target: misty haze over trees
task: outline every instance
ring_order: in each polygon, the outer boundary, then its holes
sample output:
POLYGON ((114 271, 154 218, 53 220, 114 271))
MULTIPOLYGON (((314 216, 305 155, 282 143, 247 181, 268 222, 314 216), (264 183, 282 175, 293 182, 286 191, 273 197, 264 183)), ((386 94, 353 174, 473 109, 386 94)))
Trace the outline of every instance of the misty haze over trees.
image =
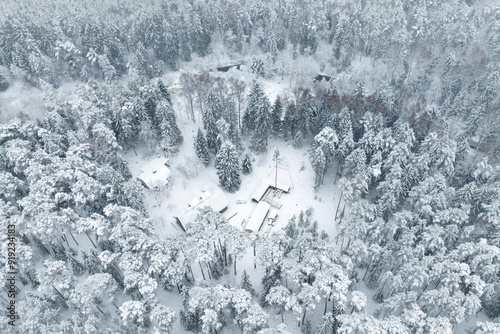
MULTIPOLYGON (((10 326, 8 316, 0 317, 1 333, 346 333, 500 333, 500 6, 493 2, 469 0, 313 1, 298 0, 248 1, 156 0, 142 1, 1 0, 0 7, 0 216, 2 235, 0 282, 8 282, 8 226, 15 225, 16 261, 16 327, 10 326), (228 196, 244 194, 246 184, 260 181, 258 171, 287 159, 291 171, 311 171, 307 189, 292 190, 315 194, 280 225, 251 234, 208 207, 200 211, 183 232, 158 223, 150 209, 160 207, 165 220, 172 219, 173 202, 197 175, 211 175, 228 196), (146 190, 134 175, 130 157, 165 157, 179 178, 164 187, 146 190), (328 213, 315 209, 325 194, 338 191, 328 213), (288 158, 277 146, 290 147, 288 158), (311 163, 300 166, 303 157, 311 163), (216 70, 226 65, 227 73, 216 70)), ((0 306, 6 311, 8 285, 1 290, 0 306)))

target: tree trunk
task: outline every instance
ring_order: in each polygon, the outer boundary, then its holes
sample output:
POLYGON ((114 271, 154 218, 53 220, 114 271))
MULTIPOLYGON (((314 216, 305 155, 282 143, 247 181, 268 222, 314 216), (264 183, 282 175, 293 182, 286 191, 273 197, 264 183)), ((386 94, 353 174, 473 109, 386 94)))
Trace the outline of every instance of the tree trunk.
MULTIPOLYGON (((304 311, 302 318, 302 321, 301 322, 303 326, 305 320, 307 309, 305 306, 304 311)), ((300 323, 299 321, 299 325, 300 327, 300 323)))
POLYGON ((209 262, 207 264, 208 270, 209 268, 208 273, 209 279, 212 279, 211 272, 211 266, 209 262))
POLYGON ((204 280, 206 280, 205 274, 201 264, 201 262, 199 262, 199 264, 202 274, 204 280))
POLYGON ((367 274, 367 272, 368 272, 372 262, 373 258, 373 255, 370 259, 370 261, 368 265, 364 275, 362 279, 364 281, 367 274))
POLYGON ((79 245, 72 233, 71 230, 68 230, 68 231, 72 237, 72 238, 76 244, 77 245, 79 245))
POLYGON ((64 238, 63 239, 66 243, 68 247, 69 250, 70 248, 69 243, 65 234, 60 235, 64 238))
POLYGON ((193 281, 194 283, 195 279, 194 274, 190 265, 187 265, 188 268, 192 276, 193 281))
POLYGON ((335 215, 335 221, 337 220, 337 216, 341 201, 343 195, 343 191, 342 190, 340 197, 339 196, 339 201, 337 207, 335 215))
POLYGON ((65 298, 64 296, 58 289, 53 286, 55 285, 52 285, 52 286, 57 293, 65 300, 66 300, 66 296, 65 298))
POLYGON ((234 259, 234 274, 237 275, 236 265, 236 261, 237 259, 235 254, 234 259))
POLYGON ((99 306, 94 304, 99 311, 103 314, 104 314, 104 313, 99 306))
POLYGON ((89 232, 85 232, 85 233, 95 248, 97 248, 97 247, 94 242, 90 237, 88 233, 89 232))
POLYGON ((256 258, 255 260, 256 254, 256 248, 254 243, 253 248, 254 262, 254 268, 256 268, 256 258))

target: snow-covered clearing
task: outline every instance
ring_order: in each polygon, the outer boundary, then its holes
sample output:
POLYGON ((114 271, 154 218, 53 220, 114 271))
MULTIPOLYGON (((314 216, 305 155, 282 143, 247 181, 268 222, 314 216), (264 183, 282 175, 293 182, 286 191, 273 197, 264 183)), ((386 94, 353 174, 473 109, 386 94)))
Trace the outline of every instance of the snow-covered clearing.
MULTIPOLYGON (((308 141, 299 148, 294 148, 290 141, 286 142, 279 138, 272 138, 269 142, 267 153, 257 155, 253 154, 253 171, 248 175, 242 175, 242 183, 240 189, 234 193, 223 191, 229 202, 228 209, 222 213, 228 219, 230 224, 243 229, 242 222, 247 221, 254 211, 257 203, 251 200, 252 195, 263 179, 269 176, 275 165, 273 158, 274 150, 278 149, 280 153, 279 165, 288 168, 291 177, 292 187, 289 193, 283 193, 276 201, 281 204, 275 223, 272 227, 266 219, 259 233, 272 229, 277 230, 285 227, 292 215, 297 215, 309 208, 313 208, 313 220, 318 221, 318 231, 324 230, 330 237, 331 242, 334 243, 335 229, 335 214, 339 202, 340 190, 334 182, 335 165, 326 175, 324 185, 317 191, 313 190, 314 172, 309 163, 308 141)), ((208 190, 212 193, 218 189, 218 179, 212 158, 207 168, 198 163, 194 150, 194 140, 198 127, 202 127, 202 123, 195 123, 186 119, 181 98, 174 93, 173 98, 179 118, 178 122, 184 136, 184 142, 179 153, 169 159, 172 176, 168 187, 160 196, 144 188, 148 213, 153 222, 157 233, 162 238, 169 234, 184 233, 175 222, 175 217, 181 215, 188 202, 200 195, 202 191, 208 190)), ((233 287, 239 286, 243 270, 247 271, 254 287, 258 292, 261 288, 261 279, 264 274, 264 268, 254 267, 253 250, 250 246, 247 253, 238 263, 238 274, 229 273, 213 284, 227 284, 233 287)), ((123 153, 134 178, 138 176, 142 167, 157 156, 148 155, 146 148, 137 148, 137 156, 132 149, 123 153)), ((286 83, 269 80, 263 80, 263 85, 271 101, 279 94, 284 95, 287 91, 286 83)), ((176 292, 166 294, 165 300, 161 303, 180 311, 182 299, 176 292)), ((319 324, 323 311, 322 305, 317 307, 315 314, 310 314, 309 318, 319 324)), ((269 327, 274 328, 281 323, 281 317, 277 314, 269 319, 269 327)), ((285 323, 292 324, 297 322, 291 312, 285 312, 285 323)), ((199 284, 204 284, 199 268, 192 266, 199 284)), ((289 331, 300 333, 300 328, 288 326, 289 331)), ((177 321, 175 332, 183 332, 183 329, 177 321)), ((166 79, 175 83, 176 73, 166 79)), ((342 199, 340 211, 345 204, 342 199)), ((244 142, 248 142, 248 138, 243 138, 244 142)))

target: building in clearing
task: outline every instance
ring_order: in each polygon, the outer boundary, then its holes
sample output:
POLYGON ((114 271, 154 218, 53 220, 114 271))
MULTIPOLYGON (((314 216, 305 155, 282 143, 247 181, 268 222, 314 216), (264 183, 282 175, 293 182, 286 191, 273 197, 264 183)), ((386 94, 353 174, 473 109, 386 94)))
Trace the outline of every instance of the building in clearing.
POLYGON ((261 182, 252 195, 252 200, 258 203, 262 199, 269 188, 284 191, 282 192, 288 193, 293 186, 290 174, 289 169, 281 166, 275 166, 265 178, 261 182))
POLYGON ((207 190, 202 191, 202 192, 187 203, 187 207, 181 209, 182 214, 178 217, 174 217, 176 222, 183 231, 185 231, 186 224, 195 222, 197 215, 199 210, 205 207, 210 207, 213 211, 217 212, 222 213, 227 209, 229 203, 226 197, 221 189, 218 189, 213 193, 207 190))
POLYGON ((257 204, 257 205, 245 228, 247 232, 258 232, 261 228, 269 211, 271 205, 263 201, 262 201, 257 204))
POLYGON ((146 165, 141 169, 141 173, 137 178, 142 182, 143 186, 149 189, 153 189, 163 187, 169 184, 171 173, 169 166, 168 159, 164 158, 158 158, 153 160, 146 165))

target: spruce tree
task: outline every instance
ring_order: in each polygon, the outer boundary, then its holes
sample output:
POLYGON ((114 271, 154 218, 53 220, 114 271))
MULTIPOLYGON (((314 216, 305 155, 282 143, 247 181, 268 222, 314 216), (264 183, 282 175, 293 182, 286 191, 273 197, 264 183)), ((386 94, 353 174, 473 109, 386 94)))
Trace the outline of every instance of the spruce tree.
POLYGON ((203 114, 203 122, 206 133, 207 146, 209 150, 212 154, 216 154, 219 148, 218 138, 219 132, 217 125, 217 121, 223 116, 223 108, 222 103, 219 97, 213 92, 209 92, 206 102, 206 107, 203 114))
POLYGON ((171 101, 171 97, 169 92, 168 91, 168 90, 160 78, 158 81, 158 88, 162 97, 165 99, 166 99, 167 102, 172 103, 171 101))
POLYGON ((222 145, 216 157, 215 162, 215 166, 219 179, 219 183, 222 188, 230 192, 234 192, 238 190, 241 183, 239 162, 238 155, 237 151, 234 145, 229 142, 222 143, 222 145))
POLYGON ((311 151, 310 160, 315 173, 315 184, 314 188, 317 189, 323 182, 324 177, 326 169, 326 159, 323 151, 321 147, 317 147, 317 148, 311 151))
POLYGON ((247 291, 253 296, 257 295, 256 294, 255 290, 252 285, 248 274, 247 274, 246 270, 244 270, 242 275, 241 288, 247 291))
POLYGON ((242 123, 242 127, 243 133, 249 134, 253 132, 256 128, 256 120, 257 114, 263 102, 267 98, 264 93, 261 86, 257 83, 255 83, 252 88, 250 93, 249 98, 248 106, 243 116, 242 123))
POLYGON ((183 137, 181 132, 177 125, 176 121, 176 117, 172 106, 169 102, 165 101, 160 101, 157 106, 155 111, 156 117, 160 122, 159 127, 161 134, 161 142, 160 144, 164 150, 173 153, 178 153, 179 147, 183 142, 183 137))
POLYGON ((302 146, 303 140, 303 135, 301 131, 298 131, 295 135, 293 139, 293 147, 296 148, 300 148, 302 146))
POLYGON ((252 171, 252 169, 251 158, 249 154, 246 154, 243 160, 242 165, 242 173, 246 175, 251 173, 252 171))
POLYGON ((223 100, 224 106, 225 111, 223 117, 225 121, 230 125, 226 134, 228 139, 234 144, 239 152, 243 151, 243 146, 240 134, 238 122, 238 115, 236 109, 235 101, 231 98, 227 98, 223 100))
POLYGON ((272 126, 271 121, 271 115, 269 111, 269 102, 266 96, 264 95, 261 100, 258 106, 255 117, 255 130, 252 139, 252 148, 257 152, 267 152, 267 140, 272 126))
POLYGON ((275 135, 279 135, 282 131, 282 122, 281 118, 283 113, 283 107, 280 96, 278 96, 275 101, 272 107, 272 133, 275 135))
POLYGON ((203 133, 201 129, 198 129, 197 135, 196 138, 194 145, 195 147, 195 151, 197 156, 204 166, 207 166, 210 160, 210 154, 208 150, 207 143, 207 142, 203 133))

